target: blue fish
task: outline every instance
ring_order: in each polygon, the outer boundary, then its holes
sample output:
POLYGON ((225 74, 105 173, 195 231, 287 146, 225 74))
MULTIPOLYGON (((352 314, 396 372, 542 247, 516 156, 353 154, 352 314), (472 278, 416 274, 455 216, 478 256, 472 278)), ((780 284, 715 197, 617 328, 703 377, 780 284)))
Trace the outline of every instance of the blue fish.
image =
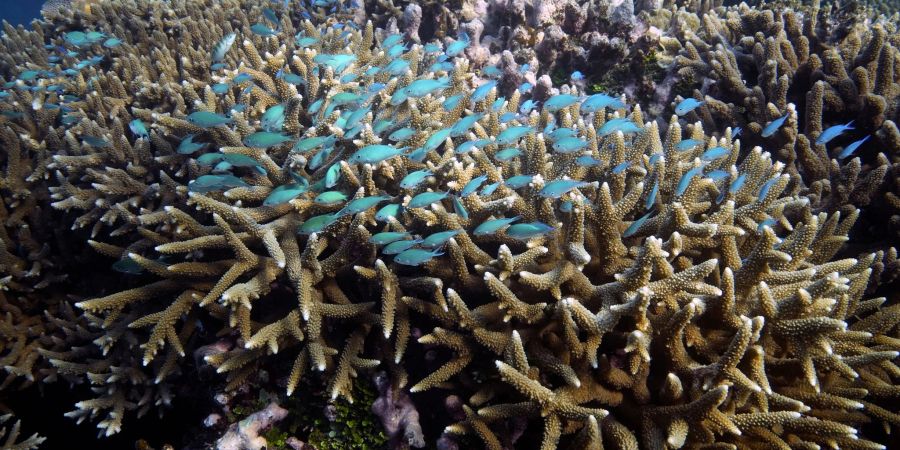
POLYGON ((307 235, 320 232, 336 221, 337 217, 333 214, 325 214, 323 215, 315 216, 308 219, 302 224, 298 228, 297 232, 300 234, 307 235))
POLYGON ((395 76, 400 75, 406 72, 409 68, 409 61, 405 60, 401 58, 397 58, 392 61, 386 66, 384 68, 385 71, 395 76))
POLYGON ((588 142, 576 137, 565 137, 555 141, 552 147, 555 152, 563 154, 573 153, 582 150, 588 146, 588 142))
POLYGON ((605 94, 599 93, 587 97, 582 103, 580 109, 582 112, 593 113, 601 110, 605 108, 619 109, 623 109, 627 106, 619 99, 605 94))
POLYGON ((765 219, 759 223, 757 228, 757 232, 762 232, 765 227, 772 227, 777 223, 776 220, 770 217, 765 219))
POLYGON ((524 83, 520 84, 518 88, 517 88, 519 92, 523 94, 529 92, 533 87, 532 83, 526 82, 522 82, 524 83))
POLYGON ((444 143, 446 139, 450 136, 452 132, 452 128, 445 128, 435 132, 428 138, 423 146, 426 152, 434 150, 444 143))
POLYGON ((725 171, 720 169, 716 169, 711 171, 705 175, 706 177, 715 181, 719 181, 728 177, 729 176, 728 172, 725 171))
POLYGON ((477 113, 475 114, 469 115, 461 118, 451 127, 450 136, 454 137, 458 137, 463 135, 467 133, 470 128, 479 120, 483 117, 483 113, 477 113))
POLYGON ((704 167, 694 167, 686 172, 680 179, 676 189, 675 195, 679 196, 683 194, 689 186, 692 179, 701 173, 704 167))
POLYGON ((444 255, 439 250, 429 251, 422 249, 410 249, 397 254, 394 258, 394 262, 402 265, 413 266, 418 266, 429 261, 438 256, 444 255))
POLYGON ((262 36, 266 37, 273 36, 277 35, 277 32, 271 29, 265 25, 261 23, 256 23, 250 27, 252 33, 262 36))
POLYGON ((522 151, 517 148, 507 148, 499 151, 495 153, 494 158, 498 161, 503 162, 508 161, 521 155, 522 151))
POLYGON ((758 195, 758 201, 763 201, 767 196, 773 185, 781 178, 777 176, 773 178, 766 181, 762 186, 758 195))
POLYGON ((458 146, 454 150, 455 154, 464 154, 470 151, 474 148, 478 148, 479 149, 491 143, 492 141, 488 139, 478 139, 476 140, 464 142, 458 146))
POLYGON ((420 208, 429 206, 435 203, 439 203, 449 195, 447 192, 436 192, 426 191, 428 192, 423 192, 413 197, 406 206, 408 208, 420 208))
POLYGON ((396 130, 388 136, 389 139, 396 142, 401 142, 413 136, 417 131, 412 128, 407 127, 396 130))
POLYGON ((763 129, 760 135, 765 138, 771 137, 773 135, 780 129, 786 120, 789 116, 789 114, 785 114, 785 115, 768 123, 763 129))
POLYGON ((202 128, 208 128, 222 125, 229 124, 234 120, 221 114, 204 111, 197 111, 187 115, 187 120, 191 123, 202 128))
POLYGON ((459 197, 455 196, 451 196, 454 208, 454 212, 455 212, 457 216, 464 220, 469 220, 469 214, 459 197))
POLYGON ((444 110, 448 112, 454 110, 458 105, 461 100, 462 100, 463 96, 462 94, 458 94, 450 97, 444 100, 442 104, 444 110))
POLYGON ((349 215, 354 215, 360 213, 369 209, 384 201, 391 199, 391 196, 382 195, 378 196, 373 196, 357 198, 351 201, 335 214, 336 218, 343 217, 349 215))
POLYGON ((694 148, 699 145, 703 144, 703 141, 695 139, 685 139, 676 144, 676 150, 681 151, 686 151, 694 148))
POLYGON ((474 178, 465 184, 459 195, 461 197, 465 197, 475 192, 487 179, 487 175, 481 175, 481 176, 474 178))
POLYGON ((382 254, 389 255, 396 255, 401 253, 421 243, 423 239, 415 239, 411 240, 399 240, 386 245, 382 250, 382 254))
POLYGON ((220 190, 229 189, 237 187, 249 187, 249 185, 241 179, 229 174, 223 174, 221 175, 203 175, 190 182, 188 186, 189 191, 203 193, 220 190))
POLYGON ((560 179, 551 181, 545 184, 539 192, 539 196, 546 198, 557 199, 574 189, 590 185, 590 182, 566 179, 560 179))
POLYGON ((603 137, 618 131, 624 134, 629 134, 638 132, 642 129, 628 118, 617 118, 607 121, 598 131, 598 135, 603 137))
POLYGON ((741 173, 729 186, 728 192, 732 194, 736 193, 744 184, 746 180, 746 174, 741 173))
POLYGON ((870 135, 865 137, 850 144, 841 151, 837 156, 838 160, 842 160, 850 156, 864 143, 872 136, 870 135))
POLYGON ((510 111, 511 112, 506 112, 501 115, 498 119, 501 124, 504 124, 513 120, 517 119, 518 116, 517 113, 510 111))
POLYGON ((520 240, 528 240, 538 236, 542 236, 554 231, 554 228, 540 221, 514 224, 508 227, 505 231, 506 235, 512 238, 520 240))
POLYGON ((578 97, 570 94, 559 94, 551 97, 544 103, 544 110, 552 113, 558 111, 571 105, 578 101, 578 97))
POLYGON ((517 175, 508 178, 504 183, 508 188, 513 189, 517 189, 530 185, 534 180, 534 175, 517 175))
POLYGON ((400 155, 409 148, 407 147, 398 148, 388 145, 376 144, 366 146, 352 154, 348 160, 349 163, 354 164, 358 163, 363 164, 376 164, 399 155, 400 155))
POLYGON ((287 185, 283 185, 273 189, 263 202, 263 206, 273 206, 285 203, 295 198, 308 190, 306 186, 294 184, 289 184, 287 185))
POLYGON ((446 47, 445 54, 450 57, 453 57, 458 55, 468 47, 470 43, 470 40, 467 34, 463 32, 456 41, 452 42, 446 47))
POLYGON ((129 127, 132 132, 137 136, 142 137, 149 137, 149 133, 144 123, 139 119, 134 119, 129 123, 129 127))
POLYGON ((182 154, 191 154, 196 152, 202 149, 208 145, 205 143, 194 142, 193 140, 196 135, 191 134, 182 139, 177 148, 177 153, 182 154))
POLYGON ((533 133, 534 129, 529 126, 511 126, 500 132, 495 141, 499 145, 506 145, 513 144, 526 135, 533 133))
POLYGON ((340 204, 346 201, 348 197, 347 195, 341 192, 337 191, 327 191, 321 193, 314 198, 313 202, 316 204, 326 206, 331 206, 340 204))
POLYGON ((381 43, 381 47, 386 49, 394 46, 400 43, 402 39, 402 35, 394 33, 394 34, 389 35, 384 38, 381 43))
POLYGON ((494 193, 498 187, 503 183, 499 181, 498 182, 492 183, 487 185, 483 187, 479 194, 482 196, 488 196, 494 193))
POLYGON ((633 236, 654 212, 652 211, 646 214, 633 222, 623 233, 623 237, 627 238, 633 236))
POLYGON ((633 163, 630 161, 626 161, 624 162, 619 164, 613 167, 611 171, 614 174, 620 174, 627 170, 631 165, 633 163))
POLYGON ((386 222, 393 218, 397 217, 402 209, 402 205, 398 204, 390 204, 383 207, 377 211, 375 217, 376 221, 382 222, 386 222))
POLYGON ((654 180, 654 184, 649 193, 647 198, 645 202, 645 209, 651 209, 654 204, 659 192, 659 180, 658 178, 654 180))
POLYGON ((506 226, 512 224, 512 223, 521 219, 521 216, 517 216, 510 218, 504 218, 487 220, 476 227, 473 231, 473 235, 478 236, 483 236, 495 233, 506 226))
POLYGON ((523 103, 520 107, 519 112, 524 115, 526 115, 530 113, 537 105, 537 103, 530 99, 523 102, 523 103))
POLYGON ((432 175, 432 172, 428 170, 419 170, 410 173, 403 178, 400 183, 400 187, 406 189, 413 189, 426 180, 430 176, 432 175))
POLYGON ((497 80, 490 80, 477 87, 473 92, 471 99, 476 102, 482 101, 497 84, 497 80))
POLYGON ((703 161, 712 161, 726 156, 730 154, 731 150, 721 146, 717 146, 710 149, 706 151, 701 155, 700 159, 703 161))
POLYGON ((111 145, 107 140, 98 137, 87 135, 82 135, 82 142, 83 142, 93 147, 98 148, 105 148, 111 145))
POLYGON ((463 230, 450 230, 446 231, 434 233, 426 237, 421 243, 421 247, 432 249, 442 247, 450 239, 455 236, 461 233, 463 230))
POLYGON ((576 158, 575 162, 578 166, 585 167, 591 167, 598 166, 604 162, 589 155, 583 155, 576 158))
POLYGON ((693 98, 686 98, 677 105, 675 109, 675 113, 679 116, 683 116, 704 104, 705 102, 697 100, 693 98))
POLYGON ((381 232, 371 236, 369 239, 369 242, 376 245, 383 246, 400 240, 405 239, 411 235, 407 232, 381 232))
POLYGON ((846 124, 842 125, 835 125, 828 128, 823 131, 816 140, 815 143, 818 145, 825 145, 833 139, 848 130, 853 130, 855 129, 852 125, 854 121, 852 120, 846 124))
POLYGON ((341 172, 340 171, 341 166, 340 163, 334 163, 327 171, 324 179, 326 188, 331 188, 335 186, 339 180, 341 172))
POLYGON ((576 70, 572 73, 570 77, 571 81, 581 81, 585 78, 582 72, 576 70))
POLYGON ((262 128, 266 131, 280 131, 283 127, 285 120, 285 108, 284 104, 278 104, 267 109, 260 119, 262 128))

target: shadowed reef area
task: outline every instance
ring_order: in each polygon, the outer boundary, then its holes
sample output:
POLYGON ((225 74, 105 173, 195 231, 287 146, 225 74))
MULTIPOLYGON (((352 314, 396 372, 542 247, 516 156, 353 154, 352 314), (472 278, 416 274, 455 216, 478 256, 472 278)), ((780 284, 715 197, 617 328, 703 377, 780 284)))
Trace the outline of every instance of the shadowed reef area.
POLYGON ((4 25, 0 48, 0 393, 3 448, 368 449, 372 448, 859 449, 897 448, 900 387, 900 129, 900 17, 894 2, 783 2, 760 4, 659 0, 448 1, 74 0, 48 3, 42 19, 25 26, 4 25))

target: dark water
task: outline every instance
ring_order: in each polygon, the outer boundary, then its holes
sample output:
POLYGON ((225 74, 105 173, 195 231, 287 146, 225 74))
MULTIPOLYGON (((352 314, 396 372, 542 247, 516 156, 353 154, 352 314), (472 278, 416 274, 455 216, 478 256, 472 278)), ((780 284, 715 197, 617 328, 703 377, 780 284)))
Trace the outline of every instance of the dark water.
POLYGON ((4 20, 14 25, 30 23, 34 19, 40 17, 40 10, 44 0, 0 0, 0 20, 4 20))

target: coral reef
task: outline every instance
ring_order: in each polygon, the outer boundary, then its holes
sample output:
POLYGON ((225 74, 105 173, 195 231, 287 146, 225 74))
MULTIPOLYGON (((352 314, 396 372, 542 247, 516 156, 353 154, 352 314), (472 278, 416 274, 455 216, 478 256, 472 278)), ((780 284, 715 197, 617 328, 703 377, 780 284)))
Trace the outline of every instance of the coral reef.
MULTIPOLYGON (((524 433, 541 434, 540 448, 673 448, 713 445, 724 448, 881 448, 874 425, 900 426, 892 401, 897 396, 900 304, 880 296, 896 272, 896 251, 887 243, 844 246, 862 213, 874 215, 897 203, 897 153, 895 48, 889 23, 851 32, 835 50, 814 22, 818 14, 805 17, 699 2, 702 19, 682 8, 656 11, 685 34, 660 40, 667 52, 681 52, 666 82, 677 94, 676 77, 717 80, 694 94, 706 103, 685 114, 664 116, 668 103, 644 108, 601 93, 585 97, 585 83, 529 73, 511 41, 495 45, 481 35, 490 26, 473 17, 458 26, 468 34, 435 42, 425 32, 439 16, 425 4, 385 14, 384 22, 402 14, 406 37, 357 19, 362 8, 326 1, 312 7, 248 0, 177 2, 131 1, 94 3, 89 10, 61 9, 31 30, 7 28, 0 50, 4 80, 0 137, 4 142, 0 258, 5 282, 3 348, 13 378, 90 384, 93 396, 76 404, 71 418, 95 421, 106 436, 118 432, 129 413, 143 414, 169 405, 191 355, 224 375, 227 390, 239 389, 264 370, 282 383, 288 399, 308 376, 321 374, 331 399, 358 400, 357 379, 377 367, 386 371, 373 407, 398 447, 440 440, 443 449, 474 442, 495 450, 516 442, 524 433), (834 117, 852 114, 873 138, 855 159, 840 162, 818 141, 834 117), (442 397, 453 417, 439 437, 415 401, 442 397), (758 68, 762 82, 748 88, 740 74, 750 54, 775 63, 758 68), (788 118, 771 140, 759 139, 766 125, 786 113, 788 118), (495 72, 472 67, 497 63, 495 72), (516 86, 528 78, 534 90, 516 86)), ((631 1, 534 11, 534 15, 586 35, 594 26, 638 37, 621 42, 617 59, 644 55, 631 1)), ((264 444, 258 416, 219 441, 253 449, 264 444)), ((565 59, 550 41, 536 45, 530 60, 565 59)), ((273 403, 267 419, 290 414, 273 403)))

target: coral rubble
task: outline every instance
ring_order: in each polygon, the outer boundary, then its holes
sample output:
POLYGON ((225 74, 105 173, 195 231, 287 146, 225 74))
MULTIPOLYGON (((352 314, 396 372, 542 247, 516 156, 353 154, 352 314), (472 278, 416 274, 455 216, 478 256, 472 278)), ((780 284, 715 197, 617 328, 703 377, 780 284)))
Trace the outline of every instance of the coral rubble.
MULTIPOLYGON (((232 391, 263 372, 273 374, 289 398, 309 374, 323 373, 329 396, 354 401, 354 380, 377 368, 385 371, 374 407, 398 447, 440 440, 443 449, 474 441, 496 450, 540 429, 540 448, 795 448, 882 448, 869 424, 900 425, 892 400, 897 396, 900 303, 880 296, 898 268, 892 242, 854 246, 851 231, 862 214, 898 214, 897 167, 897 46, 890 23, 848 31, 842 45, 833 45, 810 17, 750 8, 697 4, 701 19, 684 9, 656 11, 684 35, 657 38, 675 57, 669 83, 702 79, 695 110, 672 115, 659 103, 649 112, 615 93, 586 96, 584 83, 523 74, 513 52, 500 53, 479 38, 483 25, 475 16, 457 25, 468 33, 437 42, 420 32, 429 4, 387 14, 404 17, 405 37, 359 19, 366 7, 323 0, 302 8, 299 2, 130 0, 94 3, 89 10, 61 9, 29 30, 8 28, 0 44, 3 78, 0 131, 4 144, 0 244, 4 357, 11 379, 89 383, 93 396, 76 404, 71 418, 95 421, 106 436, 119 432, 126 418, 170 406, 177 383, 190 383, 184 367, 212 365, 232 391), (825 125, 850 113, 873 138, 855 159, 841 161, 822 143, 825 125), (453 421, 430 425, 416 400, 438 397, 453 411, 453 421), (760 81, 748 87, 742 75, 755 56, 760 81), (763 140, 766 125, 785 114, 785 125, 763 140)), ((262 448, 260 430, 290 413, 275 403, 219 440, 219 448, 262 448)), ((626 0, 590 24, 639 26, 626 0)), ((590 14, 565 8, 567 21, 584 21, 590 14)))

